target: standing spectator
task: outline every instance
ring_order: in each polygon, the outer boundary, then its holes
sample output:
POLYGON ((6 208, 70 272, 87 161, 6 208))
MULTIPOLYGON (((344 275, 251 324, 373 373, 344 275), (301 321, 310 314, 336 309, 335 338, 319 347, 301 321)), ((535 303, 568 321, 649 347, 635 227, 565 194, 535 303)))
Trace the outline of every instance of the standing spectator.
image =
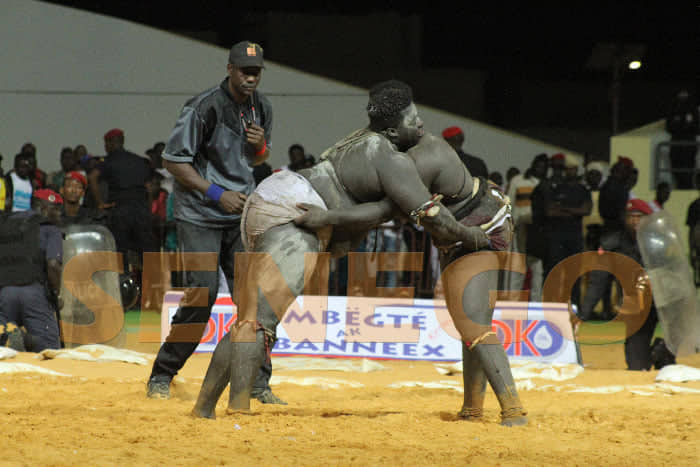
POLYGON ((151 162, 154 169, 159 169, 163 168, 162 161, 162 154, 165 148, 165 142, 156 142, 153 147, 152 150, 151 162))
POLYGON ((79 170, 79 159, 77 159, 73 150, 69 147, 63 147, 60 153, 60 160, 61 170, 49 174, 48 181, 48 187, 53 190, 56 191, 60 190, 63 185, 63 181, 66 174, 72 171, 79 170))
MULTIPOLYGON (((591 212, 592 204, 590 192, 578 181, 578 162, 569 156, 565 160, 564 180, 558 181, 552 178, 541 184, 543 193, 545 224, 545 236, 547 244, 547 257, 544 264, 545 277, 548 277, 554 266, 564 259, 582 252, 584 247, 583 236, 582 218, 591 212)), ((575 285, 572 295, 572 302, 578 305, 579 293, 579 288, 575 285)))
MULTIPOLYGON (((88 175, 88 181, 90 181, 89 175, 96 169, 100 169, 104 163, 104 158, 97 157, 89 154, 87 154, 80 159, 80 171, 88 175)), ((92 194, 94 188, 92 184, 89 184, 86 193, 87 196, 83 196, 83 205, 88 208, 98 210, 96 198, 92 194)), ((109 188, 106 180, 102 178, 99 178, 97 184, 97 188, 100 192, 100 196, 103 201, 109 199, 109 188)))
POLYGON ((512 178, 519 174, 520 174, 520 170, 516 167, 512 166, 507 170, 506 175, 506 185, 504 191, 508 193, 510 185, 512 178))
POLYGON ((586 165, 586 170, 584 176, 584 184, 591 194, 592 204, 591 213, 583 218, 583 224, 585 239, 585 249, 590 251, 598 248, 603 226, 603 221, 599 211, 599 203, 600 187, 606 175, 605 163, 594 161, 586 165))
POLYGON ((146 183, 147 187, 153 232, 157 245, 162 246, 164 242, 168 192, 161 187, 161 183, 163 179, 159 172, 154 172, 150 180, 146 183))
POLYGON ((669 114, 666 120, 666 129, 671 136, 670 160, 677 189, 693 189, 692 182, 694 178, 692 170, 695 169, 697 147, 696 138, 700 131, 700 118, 698 106, 687 90, 683 89, 674 98, 669 114))
MULTIPOLYGON (((622 232, 624 228, 625 209, 630 198, 630 188, 636 183, 633 163, 628 157, 618 156, 618 161, 612 166, 610 176, 601 187, 598 202, 599 213, 603 221, 603 226, 600 237, 613 232, 622 232)), ((613 280, 612 276, 608 276, 607 282, 604 294, 604 308, 601 318, 608 321, 614 317, 611 305, 613 280)))
MULTIPOLYGON (((514 252, 526 254, 528 268, 530 276, 530 300, 538 302, 542 300, 543 266, 542 259, 529 253, 527 248, 529 235, 537 236, 542 234, 532 227, 533 220, 531 195, 537 185, 546 178, 549 161, 546 154, 538 154, 533 160, 528 170, 523 174, 515 175, 510 182, 507 194, 511 200, 513 220, 515 225, 513 248, 514 252)), ((510 290, 521 290, 523 285, 523 276, 516 274, 508 276, 512 279, 510 290)))
POLYGON ((671 189, 671 185, 667 182, 661 182, 657 184, 655 195, 655 199, 650 203, 650 208, 655 212, 663 209, 664 204, 670 199, 671 189))
POLYGON ((174 179, 171 173, 166 170, 163 166, 162 159, 162 154, 166 144, 162 142, 156 142, 152 148, 147 153, 151 161, 152 168, 162 176, 160 183, 161 187, 170 194, 173 190, 174 179))
POLYGON ((486 179, 489 178, 489 172, 485 163, 481 158, 471 155, 463 151, 462 147, 465 139, 463 131, 459 127, 453 126, 445 129, 442 133, 443 138, 453 147, 468 170, 473 177, 482 177, 486 179))
POLYGON ((629 195, 630 180, 634 166, 631 160, 620 156, 617 162, 612 166, 610 176, 603 184, 600 189, 598 205, 599 211, 603 221, 603 228, 604 232, 620 231, 624 230, 624 214, 629 195))
MULTIPOLYGON (((564 155, 560 153, 551 156, 549 160, 549 175, 540 180, 531 195, 532 222, 531 229, 531 233, 527 238, 527 254, 542 259, 544 269, 546 270, 548 255, 548 248, 546 232, 548 228, 547 224, 546 203, 550 200, 552 186, 563 182, 564 160, 564 155)), ((546 278, 546 273, 542 276, 546 278)))
POLYGON ((634 167, 629 171, 631 172, 627 181, 628 193, 628 199, 634 199, 638 197, 634 194, 632 190, 636 185, 638 181, 638 175, 639 173, 638 168, 634 167))
POLYGON ((489 175, 488 179, 496 185, 502 190, 503 190, 503 184, 504 182, 502 174, 498 171, 494 171, 489 175))
POLYGON ((164 251, 173 252, 177 251, 177 244, 178 246, 177 237, 176 224, 174 216, 174 193, 172 192, 168 194, 166 205, 166 219, 165 230, 164 251))
POLYGON ((9 338, 10 342, 17 350, 39 352, 47 348, 60 349, 59 329, 56 314, 58 307, 58 294, 60 289, 62 265, 62 234, 55 224, 59 223, 61 195, 49 189, 41 189, 34 192, 31 211, 4 214, 0 227, 0 264, 4 265, 0 270, 0 342, 9 338), (22 335, 19 330, 20 325, 26 329, 26 334, 22 335))
POLYGON ((131 269, 128 254, 130 250, 138 254, 140 260, 144 251, 157 251, 151 225, 151 217, 147 200, 146 182, 151 178, 152 170, 148 160, 124 149, 124 132, 119 129, 112 129, 104 135, 105 150, 107 155, 103 164, 93 169, 89 175, 89 186, 99 211, 108 210, 108 226, 114 237, 117 249, 123 255, 124 265, 124 273, 134 272, 140 268, 135 263, 131 269), (104 201, 98 183, 103 180, 107 183, 109 194, 109 202, 104 201))
MULTIPOLYGON (((699 282, 698 278, 700 275, 700 197, 699 197, 689 205, 686 218, 686 224, 689 228, 688 237, 688 241, 691 263, 695 272, 696 284, 699 282)), ((700 174, 696 174, 695 179, 695 186, 700 189, 700 174)))
POLYGON ((7 203, 7 188, 2 167, 2 163, 3 157, 0 153, 0 211, 4 211, 7 203))
POLYGON ((31 197, 34 190, 31 182, 32 166, 31 160, 32 156, 26 153, 20 153, 15 156, 14 168, 6 177, 6 206, 10 206, 13 212, 22 211, 27 211, 31 209, 31 197))
MULTIPOLYGON (((263 49, 257 44, 243 40, 230 49, 227 77, 221 84, 194 97, 185 104, 163 153, 164 165, 175 177, 174 208, 179 248, 183 252, 215 252, 218 257, 217 271, 189 271, 185 273, 185 287, 208 287, 208 303, 204 306, 181 306, 173 316, 171 334, 161 348, 154 362, 152 372, 147 385, 147 396, 154 398, 169 398, 169 383, 195 349, 208 321, 219 287, 218 267, 223 269, 229 290, 233 292, 234 264, 234 252, 243 251, 240 227, 240 217, 247 197, 254 189, 253 167, 265 161, 269 157, 272 125, 272 107, 266 96, 256 90, 261 80, 263 65, 263 49), (183 325, 190 330, 186 339, 182 339, 183 325)), ((250 395, 266 403, 284 403, 271 392, 268 383, 271 372, 271 364, 269 360, 264 363, 250 395)), ((275 336, 270 335, 270 349, 274 344, 275 336)), ((182 304, 189 302, 187 292, 182 304)))

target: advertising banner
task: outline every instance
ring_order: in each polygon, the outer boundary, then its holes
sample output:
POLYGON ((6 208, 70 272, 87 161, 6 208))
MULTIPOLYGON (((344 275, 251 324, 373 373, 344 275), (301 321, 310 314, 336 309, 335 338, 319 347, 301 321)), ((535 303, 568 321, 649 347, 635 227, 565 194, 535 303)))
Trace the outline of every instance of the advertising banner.
MULTIPOLYGON (((278 340, 273 350, 273 355, 417 360, 442 361, 461 361, 461 343, 443 300, 330 296, 326 297, 301 296, 288 310, 277 329, 278 340)), ((497 301, 494 314, 493 328, 510 358, 542 362, 579 363, 577 351, 566 303, 545 303, 497 301)), ((228 331, 236 319, 236 308, 228 295, 220 294, 196 352, 212 352, 219 341, 228 331)), ((165 341, 171 322, 183 292, 168 292, 164 299, 161 326, 161 339, 165 341)))

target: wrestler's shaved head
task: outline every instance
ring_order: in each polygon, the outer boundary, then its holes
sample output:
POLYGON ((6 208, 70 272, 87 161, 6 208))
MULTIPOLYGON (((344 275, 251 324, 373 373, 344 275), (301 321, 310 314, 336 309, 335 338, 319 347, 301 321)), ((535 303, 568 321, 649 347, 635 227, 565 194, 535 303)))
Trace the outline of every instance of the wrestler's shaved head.
POLYGON ((400 113, 410 105, 413 101, 412 90, 410 86, 398 80, 389 80, 377 84, 370 89, 369 96, 369 101, 367 107, 367 112, 370 119, 370 125, 375 131, 384 129, 392 126, 396 126, 401 117, 400 113))

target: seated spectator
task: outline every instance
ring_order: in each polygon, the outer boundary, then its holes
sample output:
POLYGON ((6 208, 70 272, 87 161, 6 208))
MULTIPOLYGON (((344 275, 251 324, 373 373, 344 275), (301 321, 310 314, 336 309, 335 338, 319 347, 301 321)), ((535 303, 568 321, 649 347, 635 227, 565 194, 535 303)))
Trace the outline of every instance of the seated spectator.
POLYGON ((66 174, 71 171, 79 170, 79 161, 70 147, 64 147, 60 153, 60 160, 61 170, 50 173, 48 179, 48 187, 55 191, 59 191, 63 185, 63 181, 66 174))
POLYGON ((292 144, 288 150, 289 164, 285 165, 279 169, 282 170, 287 169, 285 170, 297 171, 301 169, 305 168, 306 156, 305 150, 303 146, 299 144, 292 144))
POLYGON ((82 144, 78 144, 73 150, 74 155, 79 164, 83 157, 87 155, 88 153, 86 146, 82 144))
POLYGON ((32 165, 31 180, 33 189, 45 188, 47 181, 47 174, 43 171, 37 167, 36 148, 33 144, 28 142, 23 145, 21 149, 20 153, 29 155, 31 164, 32 165))
POLYGON ((315 157, 313 155, 309 154, 308 154, 305 159, 304 164, 304 168, 309 168, 315 165, 316 161, 315 157))
POLYGON ((69 171, 64 178, 60 192, 63 198, 61 214, 61 225, 65 226, 73 224, 82 224, 105 223, 104 215, 93 209, 83 206, 81 202, 86 192, 88 182, 86 176, 80 172, 76 171, 69 171))
POLYGON ((10 209, 14 212, 23 211, 29 211, 31 208, 31 199, 33 188, 31 179, 32 171, 31 155, 24 153, 15 155, 14 168, 5 178, 6 184, 6 210, 10 209))
POLYGON ((56 314, 59 308, 58 294, 60 290, 62 263, 62 234, 56 226, 60 217, 61 196, 52 190, 40 189, 35 192, 31 203, 32 211, 3 214, 3 220, 0 224, 0 264, 5 265, 0 270, 0 345, 7 341, 17 350, 39 352, 48 348, 60 348, 59 328, 56 314))

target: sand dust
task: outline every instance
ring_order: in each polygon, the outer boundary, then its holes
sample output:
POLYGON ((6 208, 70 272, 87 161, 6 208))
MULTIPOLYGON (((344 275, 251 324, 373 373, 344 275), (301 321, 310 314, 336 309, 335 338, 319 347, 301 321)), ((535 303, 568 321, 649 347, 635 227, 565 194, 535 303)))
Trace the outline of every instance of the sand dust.
MULTIPOLYGON (((455 381, 461 387, 461 375, 441 376, 430 362, 381 361, 390 370, 365 373, 330 371, 277 371, 278 376, 330 378, 364 385, 358 388, 327 389, 284 383, 274 386, 275 392, 290 403, 286 406, 270 406, 252 402, 254 415, 225 415, 226 392, 219 404, 216 421, 189 418, 210 355, 195 355, 185 366, 169 401, 145 399, 145 383, 151 367, 125 363, 60 360, 39 361, 33 354, 21 354, 7 361, 29 363, 72 376, 62 377, 33 374, 0 375, 0 415, 2 419, 0 465, 378 465, 614 465, 618 466, 663 465, 683 466, 700 465, 700 394, 688 394, 643 396, 631 393, 594 394, 528 390, 520 393, 531 420, 526 428, 499 427, 499 410, 492 392, 487 395, 484 422, 475 423, 456 420, 462 396, 454 389, 386 388, 397 381, 455 381)), ((558 382, 532 380, 537 384, 597 386, 653 384, 656 372, 625 372, 621 345, 583 347, 586 370, 573 380, 558 382)), ((678 362, 700 368, 699 354, 678 362)), ((687 388, 700 389, 697 383, 674 383, 687 388)), ((143 346, 135 350, 156 352, 143 346)))

